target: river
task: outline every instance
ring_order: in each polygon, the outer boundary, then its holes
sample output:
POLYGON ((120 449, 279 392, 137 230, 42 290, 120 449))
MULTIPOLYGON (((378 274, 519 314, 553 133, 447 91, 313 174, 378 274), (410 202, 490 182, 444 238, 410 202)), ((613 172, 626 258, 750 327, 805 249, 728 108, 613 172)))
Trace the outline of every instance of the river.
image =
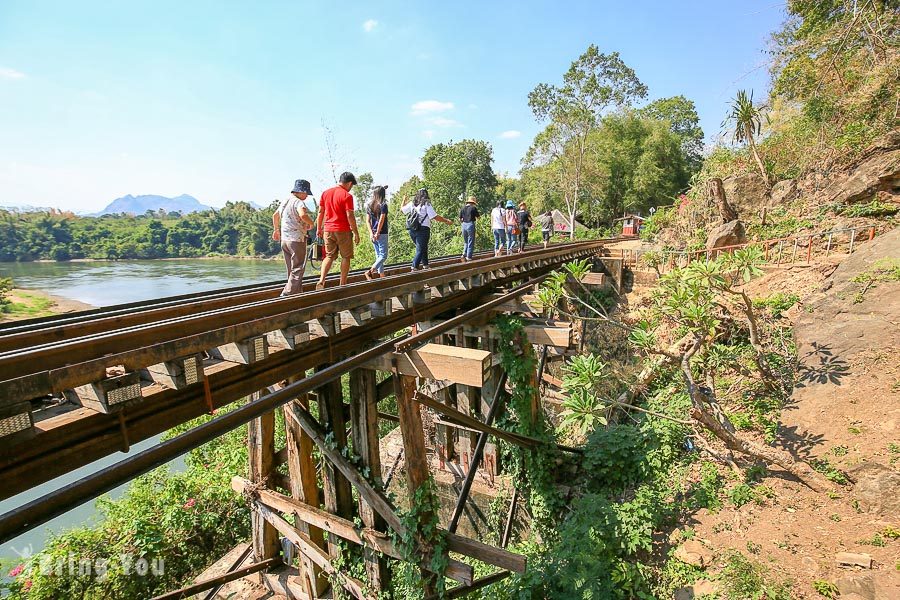
MULTIPOLYGON (((284 264, 279 260, 198 259, 194 260, 178 260, 95 262, 0 263, 0 277, 13 277, 17 287, 41 290, 47 293, 100 307, 253 283, 273 281, 284 277, 284 264)), ((0 558, 11 558, 43 548, 49 533, 95 522, 99 513, 93 500, 3 545, 0 549, 0 558)), ((124 453, 117 453, 16 496, 0 501, 0 514, 74 481, 123 458, 124 453)), ((135 453, 156 443, 157 437, 134 445, 130 453, 135 453)), ((179 470, 184 468, 183 460, 177 459, 168 464, 170 469, 179 470)), ((111 497, 119 497, 126 486, 121 486, 110 493, 111 497)))

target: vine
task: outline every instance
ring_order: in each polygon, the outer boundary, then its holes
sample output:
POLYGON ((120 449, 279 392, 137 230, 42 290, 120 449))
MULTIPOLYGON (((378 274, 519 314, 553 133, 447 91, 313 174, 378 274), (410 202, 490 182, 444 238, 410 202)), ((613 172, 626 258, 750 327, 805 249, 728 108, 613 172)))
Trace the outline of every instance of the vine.
POLYGON ((532 414, 532 403, 539 392, 536 379, 537 360, 533 348, 527 339, 521 319, 511 316, 500 316, 495 322, 500 338, 500 363, 506 373, 510 395, 507 402, 509 411, 500 426, 549 443, 511 453, 514 480, 521 482, 526 489, 521 490, 527 498, 534 526, 545 541, 555 535, 555 517, 564 503, 554 479, 553 474, 556 469, 558 456, 553 433, 541 413, 532 414))
MULTIPOLYGON (((420 565, 433 574, 433 582, 438 598, 444 598, 446 593, 445 573, 448 565, 448 545, 445 531, 440 528, 439 511, 440 505, 434 478, 430 476, 415 491, 409 510, 400 513, 400 519, 404 529, 404 533, 391 532, 396 548, 405 562, 415 565, 420 565), (420 548, 429 548, 429 556, 421 557, 420 548)), ((409 590, 421 589, 418 577, 414 569, 400 569, 400 573, 403 587, 409 590)))

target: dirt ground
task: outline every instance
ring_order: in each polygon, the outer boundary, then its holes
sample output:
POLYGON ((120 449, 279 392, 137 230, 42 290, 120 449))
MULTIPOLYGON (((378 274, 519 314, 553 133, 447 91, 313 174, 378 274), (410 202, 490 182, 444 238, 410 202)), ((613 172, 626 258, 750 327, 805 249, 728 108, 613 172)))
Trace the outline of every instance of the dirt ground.
POLYGON ((767 566, 774 577, 792 579, 794 595, 799 598, 821 598, 812 585, 816 581, 835 582, 842 591, 871 587, 858 598, 900 598, 900 489, 900 436, 897 429, 900 407, 900 282, 879 282, 858 295, 864 285, 852 280, 882 258, 900 259, 900 229, 896 229, 850 256, 836 256, 811 266, 775 268, 746 287, 752 296, 766 296, 776 292, 798 294, 802 301, 786 315, 793 321, 799 364, 797 383, 788 405, 783 410, 778 443, 803 459, 826 459, 851 480, 836 494, 817 494, 798 483, 772 474, 763 481, 775 494, 761 505, 752 502, 739 508, 728 506, 717 513, 701 510, 687 526, 694 528, 697 538, 721 557, 731 548, 767 566), (836 554, 840 552, 865 553, 873 558, 872 570, 837 566, 836 554), (874 489, 869 474, 879 475, 874 489))
POLYGON ((5 322, 87 310, 95 307, 85 303, 53 295, 37 290, 15 288, 10 292, 9 297, 13 310, 9 313, 0 313, 0 322, 5 322))

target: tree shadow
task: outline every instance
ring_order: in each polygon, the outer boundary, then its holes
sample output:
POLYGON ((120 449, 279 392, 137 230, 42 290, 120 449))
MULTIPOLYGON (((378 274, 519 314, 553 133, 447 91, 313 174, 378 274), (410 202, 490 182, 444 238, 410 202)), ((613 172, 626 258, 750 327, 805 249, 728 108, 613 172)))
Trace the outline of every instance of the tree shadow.
POLYGON ((842 378, 850 374, 849 364, 843 359, 833 354, 830 346, 813 342, 812 350, 800 357, 800 364, 798 368, 798 378, 795 384, 796 387, 806 387, 813 384, 824 384, 829 383, 840 386, 842 378))
POLYGON ((823 434, 816 434, 806 431, 802 431, 796 426, 788 426, 781 425, 778 430, 778 435, 776 445, 787 451, 795 457, 804 460, 808 460, 811 456, 811 450, 815 447, 821 445, 825 442, 825 438, 823 434))

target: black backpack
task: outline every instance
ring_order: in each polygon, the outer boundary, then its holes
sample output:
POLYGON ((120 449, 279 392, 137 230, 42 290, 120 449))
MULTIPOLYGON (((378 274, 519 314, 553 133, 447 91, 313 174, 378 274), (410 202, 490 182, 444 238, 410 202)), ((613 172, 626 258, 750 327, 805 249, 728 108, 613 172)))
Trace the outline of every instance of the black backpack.
POLYGON ((418 231, 422 223, 421 215, 419 213, 418 207, 413 206, 411 211, 407 216, 406 224, 408 231, 418 231))

